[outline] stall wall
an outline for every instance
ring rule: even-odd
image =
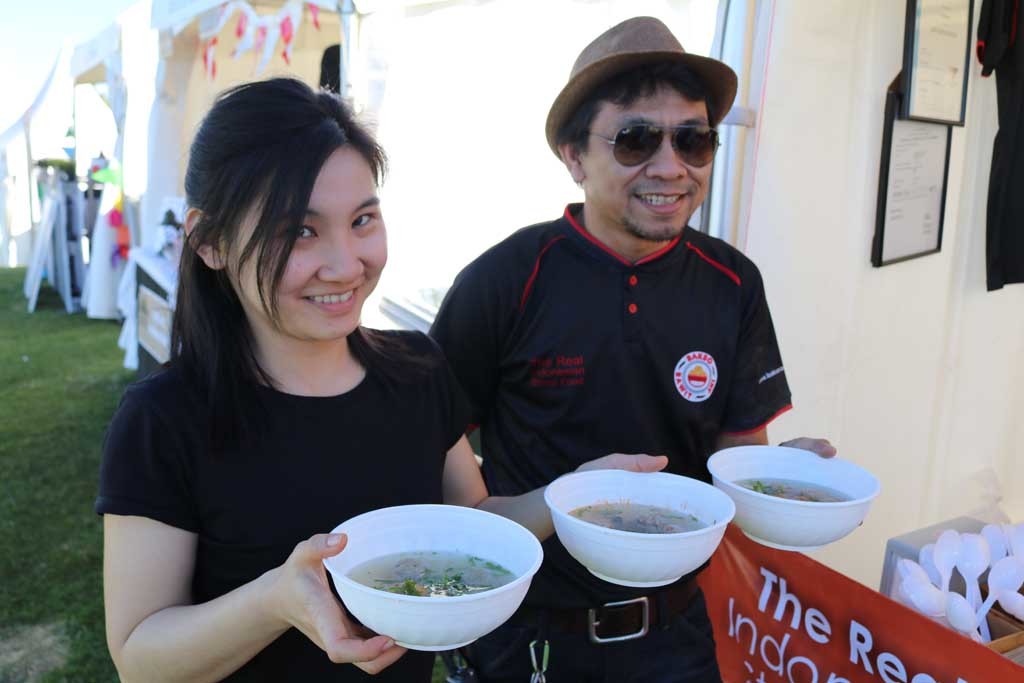
[[[972,62],[966,128],[954,128],[942,252],[880,269],[870,267],[870,247],[874,228],[885,89],[901,67],[905,3],[888,0],[779,0],[775,9],[748,235],[743,246],[763,272],[796,406],[770,428],[772,441],[805,434],[832,437],[843,456],[863,464],[881,479],[883,492],[861,530],[817,554],[818,558],[867,584],[877,586],[887,538],[962,514],[993,520],[1003,514],[1024,522],[1024,465],[1020,465],[1024,435],[1024,286],[985,293],[985,196],[996,118],[995,79],[983,79]]]
[[[174,51],[192,57],[188,84],[184,139],[190,142],[202,118],[209,109],[218,94],[231,87],[247,81],[281,77],[299,78],[314,88],[319,86],[320,66],[324,51],[328,46],[340,43],[341,29],[338,14],[324,12],[319,15],[320,29],[314,27],[307,8],[295,32],[294,43],[289,65],[282,57],[283,43],[279,42],[274,54],[262,72],[257,72],[262,50],[251,49],[234,58],[232,53],[239,40],[235,33],[241,12],[235,12],[217,36],[216,57],[217,72],[213,79],[208,75],[201,56],[201,48],[193,26],[174,40]],[[281,8],[256,6],[257,12],[262,15],[273,15]]]

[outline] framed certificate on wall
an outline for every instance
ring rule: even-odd
[[[903,71],[906,87],[900,113],[901,118],[960,126],[964,125],[971,49],[971,35],[974,0],[907,0],[907,12],[905,29]]]
[[[887,96],[880,169],[875,231],[871,256],[872,266],[879,267],[934,253],[941,250],[952,129],[950,125],[900,119],[896,116],[902,97],[897,90],[898,78]]]

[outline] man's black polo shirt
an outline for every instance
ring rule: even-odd
[[[730,245],[690,229],[660,251],[632,265],[608,249],[576,222],[582,205],[570,205],[561,219],[522,229],[483,254],[459,274],[444,300],[431,331],[472,402],[472,421],[481,426],[483,473],[491,495],[517,495],[544,485],[585,462],[612,452],[669,455],[668,471],[710,482],[706,461],[720,432],[754,432],[790,407],[790,396],[760,275],[755,265]],[[554,607],[585,607],[651,592],[615,586],[590,575],[553,537],[544,544],[545,561],[531,588],[526,603]]]

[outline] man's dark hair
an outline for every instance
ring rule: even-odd
[[[335,93],[340,93],[340,72],[341,68],[340,57],[340,44],[335,44],[326,48],[322,56],[320,67],[319,85],[321,89]]]
[[[635,67],[621,73],[595,87],[557,131],[555,140],[557,145],[570,144],[577,153],[586,149],[591,125],[601,104],[607,101],[625,108],[641,98],[652,96],[662,87],[670,87],[683,97],[696,102],[705,102],[709,121],[714,120],[714,116],[705,85],[693,71],[685,65],[674,62],[662,62]]]
[[[386,171],[386,156],[376,141],[355,119],[336,94],[316,91],[296,79],[279,78],[239,85],[220,95],[202,122],[192,143],[185,178],[186,205],[201,211],[180,259],[177,298],[172,325],[171,359],[202,398],[210,416],[210,447],[215,453],[236,448],[257,425],[242,422],[252,409],[256,385],[275,386],[275,381],[258,362],[251,329],[227,270],[208,268],[197,252],[204,245],[213,246],[238,273],[248,261],[254,261],[259,300],[271,321],[279,324],[277,290],[305,216],[315,182],[326,159],[341,146],[353,149],[366,161],[378,185]],[[360,364],[401,380],[408,369],[389,361],[406,359],[394,338],[359,327],[347,337],[351,351]],[[237,244],[237,235],[250,215],[257,223],[246,244]],[[228,259],[232,248],[238,246],[237,258]],[[415,358],[408,359],[412,366],[419,364]]]

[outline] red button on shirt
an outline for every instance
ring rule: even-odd
[[[637,313],[638,308],[636,304],[632,303],[628,305],[628,310],[630,314],[634,314]]]
[[[638,283],[638,279],[636,275],[631,275],[628,281],[630,286],[634,286]]]

